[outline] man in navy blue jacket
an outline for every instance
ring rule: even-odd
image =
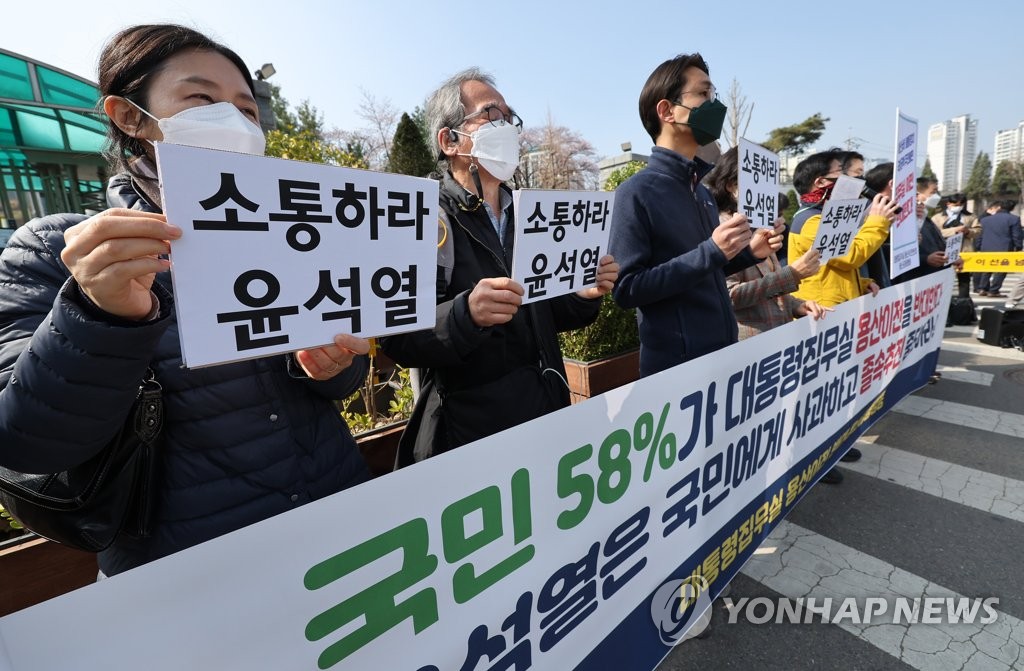
[[[763,229],[752,235],[747,218],[740,213],[719,224],[719,214],[713,198],[700,181],[711,166],[695,156],[699,148],[719,138],[727,109],[718,99],[705,62],[699,54],[680,55],[659,65],[647,80],[639,98],[639,112],[645,128],[655,143],[648,166],[618,187],[615,199],[609,251],[620,264],[619,280],[612,292],[617,303],[625,308],[637,308],[641,346],[640,375],[647,376],[737,342],[738,330],[724,277],[756,263],[781,247],[781,235]]]
[[[989,214],[980,220],[982,231],[976,239],[976,248],[982,252],[1009,252],[1022,250],[1022,236],[1021,219],[1011,212],[1017,203],[1011,201],[996,201],[989,209]],[[1001,289],[1006,273],[982,273],[974,288],[980,296],[1002,296]]]

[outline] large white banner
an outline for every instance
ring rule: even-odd
[[[513,193],[515,217],[515,240],[511,278],[524,286],[523,304],[576,292],[596,285],[599,259],[606,254],[614,197],[614,192],[543,190],[518,190]]]
[[[918,266],[920,262],[918,247],[918,233],[916,213],[916,160],[918,125],[916,120],[904,114],[897,109],[897,121],[893,187],[893,198],[902,209],[895,217],[890,229],[890,277],[895,277]]]
[[[749,218],[751,227],[760,228],[772,228],[778,213],[778,194],[779,156],[764,147],[740,137],[738,148],[738,211]]]
[[[675,597],[680,581],[702,585],[705,602],[722,588],[770,531],[866,428],[904,395],[924,384],[935,365],[952,284],[951,269],[843,304],[821,321],[805,319],[379,479],[1,619],[0,638],[12,671],[237,669],[454,671],[475,668],[652,670],[671,649],[697,605]]]
[[[171,245],[172,278],[184,361],[190,368],[325,345],[338,333],[375,336],[435,327],[435,303],[438,184],[434,180],[160,143],[156,145],[164,208],[169,221],[181,227],[184,235]]]

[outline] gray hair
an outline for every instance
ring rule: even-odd
[[[457,73],[446,80],[428,97],[425,106],[425,113],[427,126],[431,136],[427,139],[430,151],[435,155],[441,155],[441,150],[437,141],[438,132],[444,128],[458,128],[464,120],[466,111],[462,101],[461,86],[465,83],[471,81],[479,81],[495,88],[495,80],[491,75],[482,71],[476,67],[471,67]]]

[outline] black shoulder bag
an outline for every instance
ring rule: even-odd
[[[84,463],[59,473],[43,475],[27,474],[0,468],[0,504],[24,526],[42,537],[90,552],[99,552],[109,547],[121,532],[138,538],[149,536],[152,526],[158,458],[157,450],[164,414],[161,388],[152,371],[148,370],[129,415],[120,431],[101,452]]]

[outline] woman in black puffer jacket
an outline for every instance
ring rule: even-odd
[[[109,576],[356,485],[368,477],[365,464],[333,403],[361,385],[367,369],[367,340],[339,334],[331,346],[190,371],[183,367],[166,253],[181,231],[163,217],[151,141],[195,140],[198,126],[210,147],[262,153],[263,143],[249,70],[235,53],[190,29],[169,24],[131,27],[114,36],[100,56],[99,79],[114,164],[122,171],[107,189],[110,209],[90,218],[69,213],[36,219],[17,230],[0,258],[0,466],[30,474],[58,472],[88,460],[109,442],[124,422],[144,373],[150,368],[163,388],[166,409],[154,534],[142,540],[121,535],[99,558],[100,569]]]

